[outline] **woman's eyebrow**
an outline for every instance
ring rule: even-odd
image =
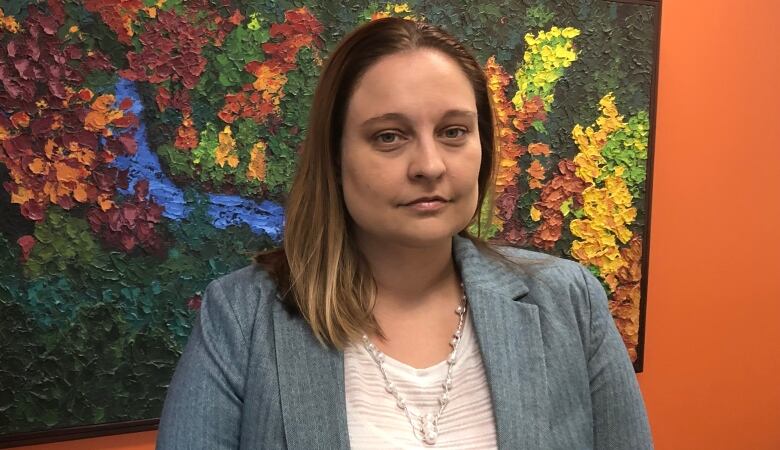
[[[449,110],[443,115],[442,119],[448,119],[456,117],[464,117],[476,120],[477,118],[477,111],[468,110],[454,109],[453,110]]]
[[[393,120],[403,122],[407,125],[412,120],[405,115],[400,113],[387,113],[379,116],[376,116],[366,120],[361,125],[362,128],[368,127],[372,125],[377,122],[391,121]]]
[[[413,121],[407,116],[401,113],[396,113],[392,112],[369,118],[361,124],[361,127],[368,127],[377,122],[396,120],[408,124]],[[456,117],[466,117],[472,119],[477,119],[477,111],[458,109],[453,109],[445,112],[442,117],[442,120],[444,120]]]

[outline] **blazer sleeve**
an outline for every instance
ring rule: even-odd
[[[594,448],[598,450],[628,450],[653,449],[653,444],[646,411],[635,373],[624,344],[610,313],[606,293],[598,281],[587,269],[581,268],[585,279],[590,307],[590,334],[587,365],[590,379],[590,386],[593,415]]]
[[[248,357],[246,340],[234,310],[221,285],[219,279],[209,284],[203,296],[199,315],[176,369],[167,393],[159,426],[157,448],[161,450],[194,449],[224,450],[239,448],[244,381]]]

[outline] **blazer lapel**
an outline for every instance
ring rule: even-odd
[[[547,448],[548,421],[550,405],[544,350],[537,305],[524,302],[529,290],[518,270],[511,269],[483,254],[469,240],[457,236],[454,242],[454,255],[460,269],[469,304],[472,320],[481,352],[491,393],[499,448]]]
[[[274,313],[274,331],[281,404],[287,449],[349,449],[344,386],[343,354],[333,349],[323,347],[313,336],[306,322],[302,318],[291,315],[278,303]]]

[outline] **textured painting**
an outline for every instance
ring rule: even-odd
[[[637,369],[641,369],[642,315],[645,285],[652,127],[659,5],[651,1],[556,0],[375,2],[186,0],[0,0],[0,401],[0,444],[154,427],[174,367],[200,305],[200,293],[209,281],[247,264],[252,253],[278,244],[282,233],[285,199],[296,164],[296,152],[306,132],[307,113],[321,64],[338,40],[356,25],[379,17],[394,16],[440,24],[471,47],[486,70],[500,130],[500,165],[493,208],[482,228],[491,239],[580,261],[600,279],[609,295],[612,312]]]

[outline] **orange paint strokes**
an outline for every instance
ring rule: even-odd
[[[247,178],[262,181],[265,179],[266,171],[266,164],[265,151],[267,146],[265,142],[260,141],[253,146],[250,153],[250,162],[248,166],[246,174]]]
[[[620,249],[621,256],[626,265],[618,270],[616,274],[610,274],[607,283],[615,287],[609,301],[609,307],[611,312],[631,359],[636,361],[637,355],[637,347],[639,340],[641,290],[640,282],[642,275],[641,257],[642,253],[642,242],[641,237],[635,236],[626,247]]]
[[[194,126],[192,118],[188,115],[183,116],[182,124],[177,129],[174,143],[174,147],[181,150],[191,150],[198,146],[198,134],[197,130]]]
[[[545,177],[545,170],[544,168],[538,159],[534,159],[526,170],[530,178],[528,179],[529,188],[534,189],[541,189],[543,186],[542,182]]]
[[[17,112],[12,114],[10,118],[12,125],[16,128],[27,128],[30,122],[30,118],[28,114],[24,112]]]
[[[102,95],[95,99],[91,106],[91,110],[87,114],[84,120],[84,128],[89,131],[100,132],[105,136],[109,136],[113,133],[107,127],[125,116],[121,110],[112,108],[115,98],[113,95]]]
[[[528,145],[528,151],[531,155],[538,156],[549,156],[551,152],[548,144],[540,143],[533,143]]]
[[[501,194],[507,186],[515,184],[520,171],[517,160],[523,153],[523,148],[517,144],[518,135],[511,124],[516,112],[512,104],[506,97],[505,90],[512,78],[496,61],[492,55],[486,62],[484,70],[488,82],[489,92],[492,100],[497,121],[496,127],[498,136],[499,156],[499,165],[496,180],[496,195]]]

